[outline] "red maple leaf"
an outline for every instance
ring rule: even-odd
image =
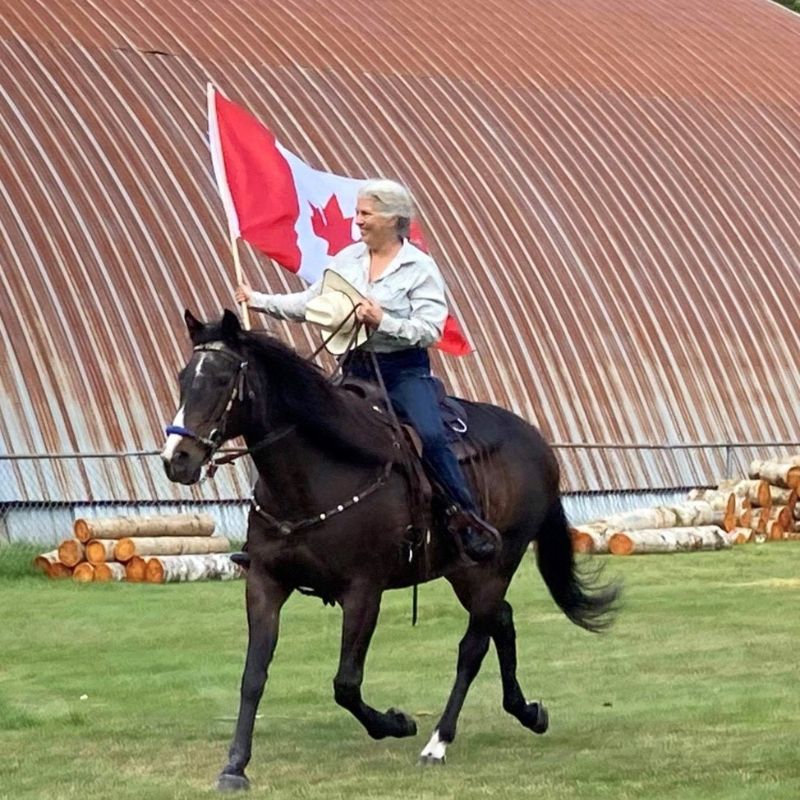
[[[344,217],[338,202],[337,196],[333,194],[323,209],[318,208],[311,204],[312,214],[312,228],[315,234],[328,242],[327,255],[334,255],[355,241],[352,237],[352,227],[353,217]]]

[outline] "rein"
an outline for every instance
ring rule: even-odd
[[[343,353],[336,357],[336,366],[331,374],[328,377],[332,382],[341,371],[345,359],[356,342],[361,329],[364,326],[362,322],[356,321],[351,333],[350,338]],[[329,343],[353,316],[355,315],[360,304],[354,304],[351,310],[339,324],[330,333],[322,342],[319,346],[306,360],[312,363],[316,358]]]

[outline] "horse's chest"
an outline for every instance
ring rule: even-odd
[[[326,596],[336,596],[344,583],[334,564],[320,558],[310,549],[301,543],[286,542],[279,545],[268,545],[262,548],[257,548],[258,554],[263,560],[269,572],[279,578],[282,583],[295,587],[304,587],[315,590]]]

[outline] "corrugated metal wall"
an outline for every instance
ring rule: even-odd
[[[0,447],[7,453],[157,450],[176,401],[176,372],[186,355],[182,309],[213,317],[232,302],[232,270],[205,137],[205,84],[209,80],[268,124],[283,143],[314,166],[356,176],[387,175],[408,182],[420,201],[432,248],[447,275],[454,308],[478,350],[470,358],[437,360],[455,393],[506,405],[534,422],[555,442],[653,444],[796,439],[800,430],[800,375],[797,370],[798,288],[800,273],[800,98],[795,67],[800,61],[800,17],[762,0],[507,2],[466,1],[430,6],[420,0],[356,2],[167,0],[156,5],[137,0],[0,0],[0,317],[5,357],[0,363]],[[123,461],[3,464],[4,499],[178,499],[188,494],[164,481],[155,458]],[[710,482],[731,465],[723,449],[661,450],[561,449],[566,488],[575,491],[677,486]],[[299,282],[245,251],[245,270],[255,284],[277,291],[298,288]],[[192,491],[195,498],[236,497],[246,491],[247,475],[239,470]],[[305,353],[316,343],[304,327],[274,327]],[[761,450],[735,451],[738,465]]]

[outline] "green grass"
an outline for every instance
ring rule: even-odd
[[[252,797],[311,799],[392,798],[399,800],[502,797],[704,800],[783,800],[800,797],[800,682],[800,545],[773,543],[725,552],[610,559],[607,571],[625,579],[625,603],[615,628],[602,638],[572,627],[551,602],[530,558],[512,583],[509,600],[515,605],[521,681],[530,699],[544,698],[552,716],[550,732],[536,738],[501,710],[497,662],[492,650],[469,696],[445,768],[423,770],[414,766],[443,706],[452,681],[456,647],[466,621],[445,582],[421,587],[421,625],[409,626],[410,592],[387,594],[367,667],[365,698],[381,709],[395,705],[416,715],[421,733],[414,739],[372,742],[348,714],[333,704],[331,684],[338,654],[339,613],[310,598],[292,598],[284,613],[281,638],[257,725],[251,767]],[[73,584],[17,575],[20,568],[0,568],[0,798],[115,798],[193,798],[214,796],[213,782],[224,761],[233,725],[245,642],[242,583],[161,586]],[[20,562],[19,549],[0,550],[0,563]]]
[[[42,551],[41,547],[34,544],[16,544],[8,546],[0,545],[0,580],[36,575],[37,571],[33,568],[32,561]]]

